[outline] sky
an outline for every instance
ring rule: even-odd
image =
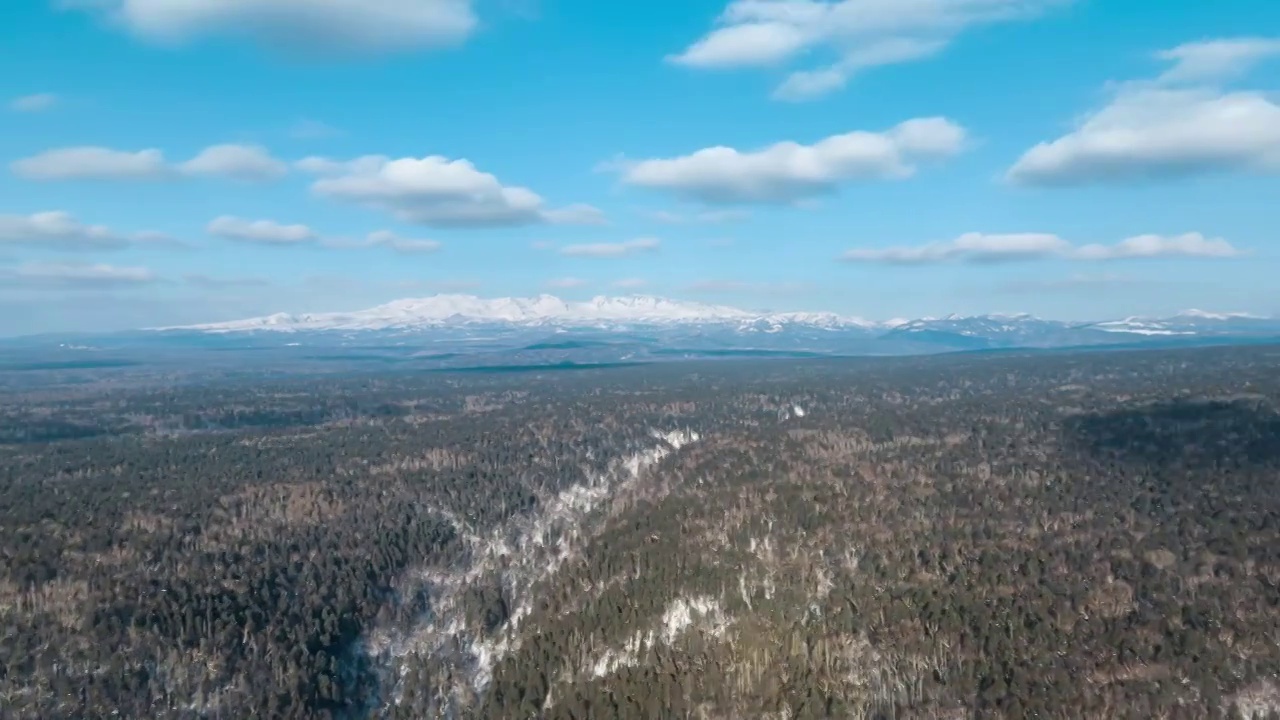
[[[1190,308],[1280,314],[1280,8],[1275,0],[685,0],[640,3],[560,0],[10,0],[0,31],[0,335],[105,330],[228,320],[271,313],[355,310],[400,298],[456,292],[490,297],[553,294],[566,299],[643,294],[758,309],[831,311],[872,319],[1015,311],[1071,321],[1170,313]]]

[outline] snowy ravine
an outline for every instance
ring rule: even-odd
[[[588,517],[619,492],[641,480],[649,469],[684,446],[699,440],[700,434],[685,429],[668,432],[650,431],[654,446],[615,461],[602,476],[589,477],[541,503],[537,512],[512,518],[483,537],[468,532],[463,522],[446,512],[440,513],[452,520],[471,553],[467,566],[445,570],[421,567],[406,574],[399,589],[402,597],[428,596],[430,608],[407,628],[375,628],[364,640],[360,650],[383,672],[381,704],[386,708],[398,703],[403,696],[402,681],[410,665],[429,661],[457,680],[450,686],[437,688],[436,714],[449,717],[465,704],[468,690],[482,697],[496,664],[519,647],[518,630],[531,611],[530,591],[538,583],[554,575],[583,545]],[[467,623],[461,601],[469,588],[499,583],[511,610],[506,624],[491,634]]]

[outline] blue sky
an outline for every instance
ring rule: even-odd
[[[641,293],[759,308],[836,311],[871,318],[1019,311],[1068,320],[1173,312],[1187,308],[1280,313],[1275,237],[1280,199],[1280,4],[1270,0],[828,0],[692,0],[640,3],[575,0],[333,0],[320,9],[292,0],[18,0],[7,4],[0,37],[0,335],[228,320],[267,312],[352,310],[402,297],[454,292],[493,296],[551,293],[567,298]]]

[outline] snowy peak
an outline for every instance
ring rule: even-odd
[[[1195,309],[1188,309],[1179,313],[1174,316],[1175,319],[1197,319],[1222,321],[1237,320],[1265,320],[1265,317],[1244,312],[1238,312],[1216,313]]]
[[[243,320],[164,329],[198,330],[207,332],[365,330],[400,330],[474,324],[561,325],[596,327],[623,324],[736,324],[745,330],[765,330],[788,325],[809,325],[828,328],[849,327],[871,328],[876,325],[863,320],[826,313],[781,313],[753,312],[731,307],[639,295],[619,297],[598,296],[586,301],[572,302],[547,294],[526,298],[484,298],[468,295],[444,294],[430,297],[398,300],[362,311],[292,315],[281,313]]]
[[[1125,333],[1137,335],[1160,336],[1220,335],[1241,332],[1256,332],[1271,329],[1276,325],[1276,321],[1264,317],[1241,312],[1217,313],[1190,309],[1165,318],[1137,317],[1094,323],[1091,327],[1108,333]]]
[[[842,338],[848,341],[878,339],[905,341],[913,347],[987,348],[1054,347],[1163,339],[1280,336],[1280,321],[1239,313],[1215,313],[1191,309],[1167,318],[1132,317],[1098,322],[1072,323],[1041,319],[1025,313],[1013,314],[959,315],[878,322],[826,312],[787,312],[753,311],[727,306],[685,301],[645,295],[598,296],[582,301],[567,301],[555,296],[483,298],[470,295],[442,294],[429,297],[398,300],[364,310],[347,312],[293,314],[280,313],[237,321],[161,329],[220,333],[367,332],[462,331],[481,328],[485,333],[524,328],[591,331],[678,328],[708,340],[726,332],[776,344],[784,340],[805,347]]]
[[[939,318],[924,318],[907,321],[892,321],[888,326],[898,333],[917,333],[942,332],[968,336],[998,336],[1022,333],[1029,329],[1051,323],[1025,313],[1018,314],[992,314],[973,316],[966,316],[952,314]]]

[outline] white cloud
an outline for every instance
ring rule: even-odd
[[[631,255],[639,253],[656,251],[662,243],[657,238],[645,237],[628,241],[613,243],[600,243],[568,245],[558,250],[561,255],[576,257],[618,257]]]
[[[848,262],[875,262],[891,264],[925,264],[956,260],[989,262],[1005,260],[1035,258],[1063,254],[1071,250],[1070,243],[1052,234],[1029,233],[1019,234],[995,234],[967,233],[953,240],[919,246],[903,246],[883,248],[862,248],[849,250],[841,257]]]
[[[321,175],[312,185],[313,191],[321,196],[371,207],[389,212],[402,221],[441,227],[492,226],[510,226],[541,223],[576,224],[597,224],[602,220],[599,211],[584,205],[575,205],[559,210],[547,210],[541,197],[527,188],[503,185],[494,175],[480,171],[465,159],[453,160],[440,156],[393,159],[381,156],[366,156],[347,162],[334,161],[324,158],[306,158],[296,164],[300,169]]]
[[[287,165],[269,154],[264,148],[250,145],[222,144],[208,147],[186,162],[176,166],[169,164],[161,150],[124,151],[94,146],[84,146],[53,149],[11,163],[10,168],[14,174],[28,179],[46,181],[83,180],[162,180],[183,176],[218,176],[242,180],[266,180],[279,178],[288,172]]]
[[[234,144],[221,144],[206,148],[193,158],[180,166],[183,172],[192,175],[220,176],[247,181],[259,181],[277,179],[288,173],[288,166],[283,162],[271,156],[267,150],[258,146]]]
[[[956,262],[985,263],[1050,258],[1086,261],[1098,261],[1143,258],[1172,257],[1225,258],[1237,257],[1244,254],[1222,238],[1207,238],[1199,233],[1189,233],[1177,236],[1146,235],[1131,237],[1113,245],[1092,244],[1077,246],[1055,235],[1042,233],[998,234],[967,233],[951,241],[915,246],[851,249],[840,257],[846,262],[916,265]]]
[[[787,140],[759,150],[745,152],[723,146],[703,149],[686,156],[623,163],[623,179],[626,183],[671,191],[680,196],[710,203],[754,202],[767,203],[788,203],[830,192],[840,183],[872,179],[901,179],[914,175],[918,162],[955,155],[964,148],[966,130],[944,118],[910,119],[884,132],[857,131],[829,137],[808,146]]]
[[[18,280],[62,286],[109,286],[146,284],[156,281],[157,277],[149,269],[142,267],[124,267],[105,264],[33,262],[19,266],[14,274]]]
[[[1201,234],[1192,232],[1176,236],[1164,236],[1149,234],[1128,238],[1114,245],[1091,244],[1080,247],[1073,253],[1075,258],[1083,260],[1104,260],[1138,258],[1151,258],[1176,256],[1210,258],[1234,258],[1244,254],[1222,238],[1207,238]]]
[[[809,101],[843,88],[858,71],[878,66],[901,63],[925,58],[937,54],[947,45],[946,41],[905,38],[891,38],[851,51],[834,64],[814,70],[793,72],[772,93],[772,99],[793,102]]]
[[[556,278],[546,282],[547,287],[555,289],[569,289],[582,287],[588,284],[586,280],[580,278],[570,277]]]
[[[243,242],[272,245],[294,245],[318,240],[318,236],[311,228],[301,224],[286,225],[270,220],[260,220],[252,221],[230,216],[221,216],[208,223],[207,232],[211,235],[225,239]]]
[[[1145,88],[1121,93],[1111,104],[1091,116],[1074,131],[1054,141],[1039,144],[1027,151],[1008,172],[1008,179],[1018,184],[1055,186],[1185,175],[1222,170],[1280,171],[1280,107],[1261,93],[1237,92],[1222,94],[1210,90]]]
[[[18,97],[10,101],[9,108],[13,111],[17,112],[30,113],[40,112],[53,108],[59,101],[58,96],[52,93],[39,93]]]
[[[1164,84],[1195,83],[1224,80],[1245,73],[1255,64],[1265,59],[1280,56],[1280,38],[1233,38],[1187,43],[1174,48],[1158,52],[1156,57],[1175,64],[1160,76],[1159,81]]]
[[[648,285],[648,281],[641,278],[624,278],[614,281],[612,284],[613,287],[621,289],[637,289],[645,287]]]
[[[301,0],[62,0],[62,5],[93,10],[142,39],[163,44],[177,44],[209,36],[241,36],[270,46],[319,52],[350,51],[372,52],[435,47],[455,44],[469,37],[478,23],[470,0],[326,0],[320,3]]]
[[[31,157],[17,160],[11,163],[10,168],[14,174],[29,179],[46,181],[59,180],[99,180],[114,179],[147,180],[163,179],[171,175],[172,171],[166,163],[162,152],[155,149],[148,149],[135,152],[114,150],[102,147],[81,146],[50,150]]]
[[[1025,152],[1006,174],[1011,182],[1026,185],[1061,186],[1173,177],[1224,171],[1280,172],[1280,106],[1268,92],[1249,90],[1224,90],[1219,84],[1245,72],[1251,65],[1271,56],[1280,56],[1280,40],[1238,39],[1192,43],[1158,53],[1156,57],[1175,64],[1153,81],[1123,83],[1104,107],[1086,116],[1073,131],[1052,141],[1040,143]]]
[[[792,73],[774,93],[774,98],[789,100],[810,99],[842,87],[852,75],[864,69],[916,60],[937,54],[968,26],[1033,17],[1050,7],[1070,0],[733,0],[717,19],[715,28],[680,53],[667,57],[670,62],[697,68],[714,68],[778,66],[803,55],[835,57],[828,65]]]
[[[22,245],[45,249],[66,251],[110,250],[123,248],[133,244],[182,244],[165,234],[147,231],[130,235],[117,233],[102,225],[87,225],[80,222],[72,215],[63,211],[49,211],[25,215],[0,215],[0,245]]]

